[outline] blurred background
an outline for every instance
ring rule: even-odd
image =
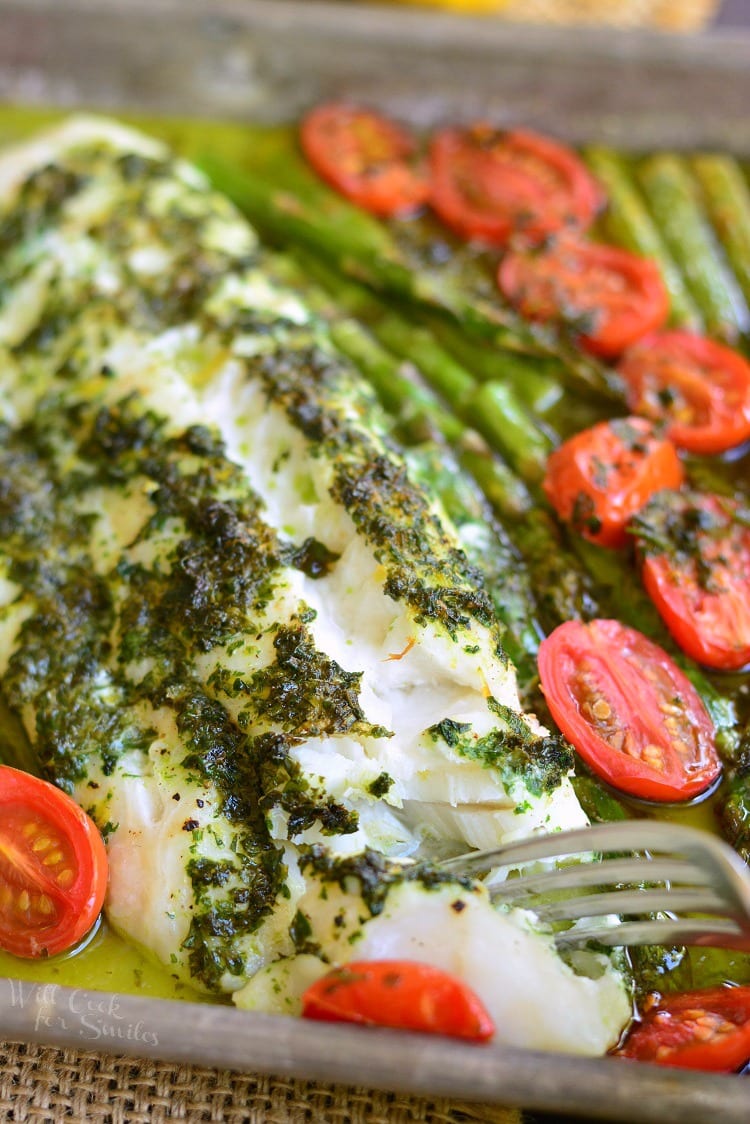
[[[391,0],[391,2],[428,8],[458,11],[467,14],[488,14],[523,22],[595,24],[602,23],[622,27],[649,27],[669,31],[689,32],[702,30],[713,25],[726,26],[750,25],[750,0],[647,0]]]

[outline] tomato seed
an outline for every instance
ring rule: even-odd
[[[42,836],[36,839],[35,839],[31,846],[32,852],[37,853],[48,850],[51,845],[52,847],[53,841],[46,836]]]
[[[632,734],[630,731],[626,731],[624,736],[623,751],[632,757],[640,757],[638,747]]]
[[[610,718],[612,715],[612,710],[606,699],[600,696],[592,705],[592,713],[598,720],[603,721]]]
[[[31,903],[30,895],[27,890],[22,890],[19,895],[17,901],[17,905],[19,912],[28,913]]]
[[[651,767],[659,771],[663,771],[664,767],[663,751],[662,748],[654,743],[650,743],[642,750],[642,759]]]
[[[73,870],[69,868],[64,868],[57,876],[56,881],[61,888],[66,889],[72,885],[75,877]]]
[[[57,865],[64,860],[64,855],[62,851],[57,850],[47,855],[43,860],[43,865],[48,866]]]

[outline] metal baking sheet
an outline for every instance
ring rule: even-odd
[[[0,101],[273,122],[293,119],[303,108],[325,97],[347,96],[376,104],[420,125],[480,117],[543,128],[575,141],[605,140],[634,149],[656,146],[721,148],[750,156],[750,38],[737,33],[688,38],[620,32],[531,28],[383,7],[289,0],[0,0]],[[0,1037],[66,1046],[460,1098],[624,1121],[747,1124],[750,1104],[746,1079],[676,1071],[603,1059],[582,1059],[489,1046],[474,1047],[426,1037],[327,1026],[240,1012],[225,1006],[187,1004],[0,979]]]
[[[157,112],[276,121],[293,118],[320,97],[347,94],[384,106],[420,124],[480,116],[550,129],[573,140],[604,139],[629,147],[710,145],[750,154],[750,39],[737,32],[698,37],[602,30],[537,28],[394,8],[301,0],[0,0],[0,99],[102,107],[130,106]]]

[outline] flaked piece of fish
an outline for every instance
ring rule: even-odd
[[[22,718],[48,775],[92,813],[106,838],[112,870],[106,911],[114,926],[195,987],[237,994],[241,1006],[278,1007],[277,990],[293,1010],[305,979],[354,956],[410,956],[448,967],[477,987],[509,1043],[599,1053],[614,1041],[629,1012],[626,982],[612,959],[593,953],[584,970],[564,963],[531,914],[495,910],[482,886],[458,883],[407,862],[496,844],[530,833],[576,827],[586,822],[569,782],[570,750],[521,711],[515,679],[480,573],[469,565],[437,501],[411,480],[372,397],[295,293],[276,283],[264,250],[247,222],[190,167],[144,136],[104,120],[80,118],[0,157],[0,671],[8,698]]]

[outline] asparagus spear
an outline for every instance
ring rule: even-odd
[[[477,482],[493,510],[501,521],[511,524],[522,523],[533,512],[536,502],[522,480],[508,465],[492,452],[483,440],[469,431],[462,441],[458,453],[461,465]]]
[[[498,616],[506,627],[503,643],[518,672],[519,686],[524,697],[537,685],[536,657],[543,630],[537,620],[537,609],[528,574],[521,565],[520,555],[504,529],[493,518],[485,498],[474,481],[463,470],[449,451],[432,442],[405,450],[407,462],[412,470],[440,499],[448,515],[457,528],[462,546],[469,560],[483,573],[488,591]]]
[[[731,775],[724,783],[720,802],[717,811],[720,827],[724,836],[746,862],[750,863],[750,716],[744,722]]]
[[[508,349],[500,351],[468,338],[454,321],[440,314],[425,312],[422,317],[432,332],[445,348],[452,355],[479,381],[494,381],[501,379],[512,386],[525,406],[538,415],[543,415],[560,401],[564,393],[564,387],[560,375],[560,360],[537,356],[531,357]]]
[[[692,159],[691,166],[701,188],[708,213],[747,302],[750,303],[750,191],[738,163],[730,156],[714,154],[701,154]]]
[[[750,312],[736,281],[729,271],[698,199],[696,185],[684,160],[672,154],[658,154],[641,162],[638,167],[638,177],[656,222],[663,233],[664,239],[681,269],[687,285],[704,318],[708,331],[731,342],[750,327]]]
[[[439,343],[428,329],[414,323],[387,305],[364,287],[342,277],[329,267],[304,254],[299,257],[303,274],[312,275],[323,285],[338,307],[361,320],[382,345],[401,359],[411,362],[429,384],[449,405],[456,416],[479,431],[494,449],[502,453],[523,478],[537,483],[543,474],[552,443],[536,426],[532,417],[511,386],[499,381],[479,385],[468,371]]]
[[[720,828],[724,837],[745,861],[750,864],[750,776],[744,773],[737,775],[725,785],[724,796],[717,810]]]
[[[615,822],[630,818],[630,814],[609,788],[602,783],[581,764],[577,763],[578,772],[572,779],[572,784],[582,808],[590,820],[595,823],[606,822]]]
[[[500,381],[482,384],[469,399],[462,413],[467,419],[486,439],[490,446],[504,454],[510,463],[534,494],[538,494],[538,486],[543,478],[548,457],[554,446],[541,430],[535,426],[530,416],[508,386]]]
[[[530,325],[500,302],[499,297],[464,290],[460,285],[445,285],[431,273],[414,272],[390,229],[373,221],[333,193],[325,193],[312,177],[307,177],[294,166],[294,157],[250,175],[210,154],[198,161],[217,187],[230,197],[266,235],[284,245],[299,244],[318,254],[344,274],[364,282],[379,291],[420,306],[440,310],[451,315],[471,337],[482,339],[490,347],[560,359],[560,376],[575,389],[593,393],[609,401],[621,402],[621,388],[611,372],[561,341],[553,329]],[[262,178],[272,172],[275,183]]]
[[[605,188],[608,200],[608,206],[602,221],[605,233],[612,241],[634,252],[657,262],[670,297],[672,324],[698,331],[702,329],[702,317],[684,282],[682,275],[630,176],[626,163],[617,152],[602,146],[595,146],[586,150],[585,157],[590,167]]]

